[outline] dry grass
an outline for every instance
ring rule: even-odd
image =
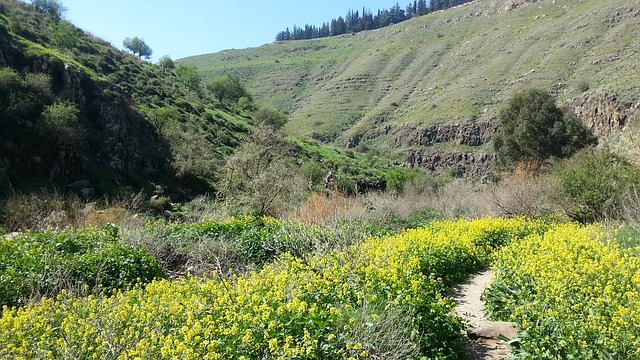
[[[517,169],[512,173],[505,176],[501,182],[490,186],[491,198],[495,215],[508,216],[520,215],[532,217],[548,216],[559,212],[564,207],[560,200],[559,191],[559,186],[550,176],[540,175],[538,171],[528,171],[521,169]]]
[[[325,226],[346,220],[352,220],[367,221],[382,224],[390,218],[408,219],[411,215],[424,210],[433,210],[445,218],[490,216],[496,213],[487,186],[461,180],[457,180],[441,188],[431,188],[423,190],[408,183],[402,192],[395,194],[380,192],[372,192],[352,197],[346,197],[337,192],[328,195],[313,193],[291,217],[297,221]]]
[[[75,194],[63,194],[59,192],[43,192],[28,194],[14,194],[4,202],[4,217],[2,227],[11,232],[17,231],[73,228],[81,228],[93,226],[100,227],[109,223],[115,224],[119,227],[126,229],[144,226],[147,220],[144,216],[138,215],[144,211],[144,197],[143,193],[129,194],[111,198],[105,198],[96,203],[87,203]]]
[[[291,217],[295,220],[300,222],[313,224],[322,226],[338,222],[345,219],[352,220],[359,218],[365,213],[363,205],[359,198],[353,197],[346,197],[336,191],[328,195],[317,193],[313,193],[300,207]]]

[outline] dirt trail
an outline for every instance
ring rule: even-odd
[[[486,360],[503,359],[510,351],[509,346],[502,341],[498,339],[498,335],[502,334],[510,338],[516,335],[516,330],[512,323],[504,322],[496,322],[487,320],[484,314],[484,305],[480,298],[484,288],[488,286],[492,279],[493,271],[487,270],[472,275],[466,282],[454,287],[452,295],[456,304],[456,312],[467,319],[472,326],[468,333],[469,340],[467,346],[468,360]]]

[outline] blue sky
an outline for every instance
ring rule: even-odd
[[[121,48],[124,38],[137,36],[143,39],[153,50],[152,62],[164,55],[177,59],[189,56],[216,52],[227,49],[239,49],[258,46],[273,42],[278,32],[294,25],[303,26],[307,24],[319,26],[324,22],[345,15],[349,9],[360,10],[364,7],[375,13],[379,9],[388,9],[396,4],[396,0],[327,0],[305,1],[278,0],[274,1],[254,0],[182,0],[61,0],[67,9],[66,18],[77,26]],[[410,1],[404,0],[399,3],[404,8]]]

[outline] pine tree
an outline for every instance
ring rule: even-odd
[[[417,15],[420,16],[425,15],[428,11],[426,0],[419,0],[417,4]]]

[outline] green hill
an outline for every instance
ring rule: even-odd
[[[273,43],[257,48],[227,51],[181,59],[181,63],[197,66],[204,78],[226,73],[237,75],[246,82],[257,100],[270,104],[290,114],[289,131],[360,151],[375,150],[420,167],[435,170],[461,166],[467,175],[482,175],[494,157],[489,144],[498,129],[496,115],[503,103],[516,91],[533,87],[550,90],[564,103],[573,108],[599,136],[608,136],[618,129],[637,122],[639,108],[640,12],[636,3],[624,0],[542,1],[498,1],[482,0],[420,17],[387,28],[331,38]]]
[[[216,104],[202,92],[192,90],[181,83],[174,72],[146,62],[115,48],[108,43],[48,14],[37,12],[32,5],[13,0],[0,0],[0,139],[0,192],[32,190],[44,186],[66,189],[70,184],[83,189],[88,197],[125,190],[153,189],[157,185],[168,188],[172,193],[185,195],[210,190],[216,168],[248,132],[247,118]]]
[[[255,129],[260,128],[260,118],[276,112],[256,106],[248,99],[242,104],[218,100],[199,81],[197,74],[189,80],[183,66],[172,67],[152,64],[120,50],[63,20],[16,0],[0,0],[0,200],[14,193],[37,191],[43,188],[65,191],[72,190],[90,201],[104,195],[135,194],[144,189],[146,194],[164,192],[173,199],[187,199],[203,194],[220,194],[228,158],[242,143],[255,143]],[[304,140],[277,132],[284,145],[280,148],[270,148],[268,136],[263,136],[269,159],[286,156],[292,165],[291,172],[301,171],[308,188],[321,189],[329,171],[340,180],[334,185],[346,192],[368,189],[386,189],[386,172],[393,167],[387,159],[331,148],[313,141]],[[397,180],[416,173],[396,169],[390,176]],[[253,161],[252,154],[247,154],[246,161]],[[296,178],[292,172],[287,178]],[[237,187],[246,192],[246,186]]]

